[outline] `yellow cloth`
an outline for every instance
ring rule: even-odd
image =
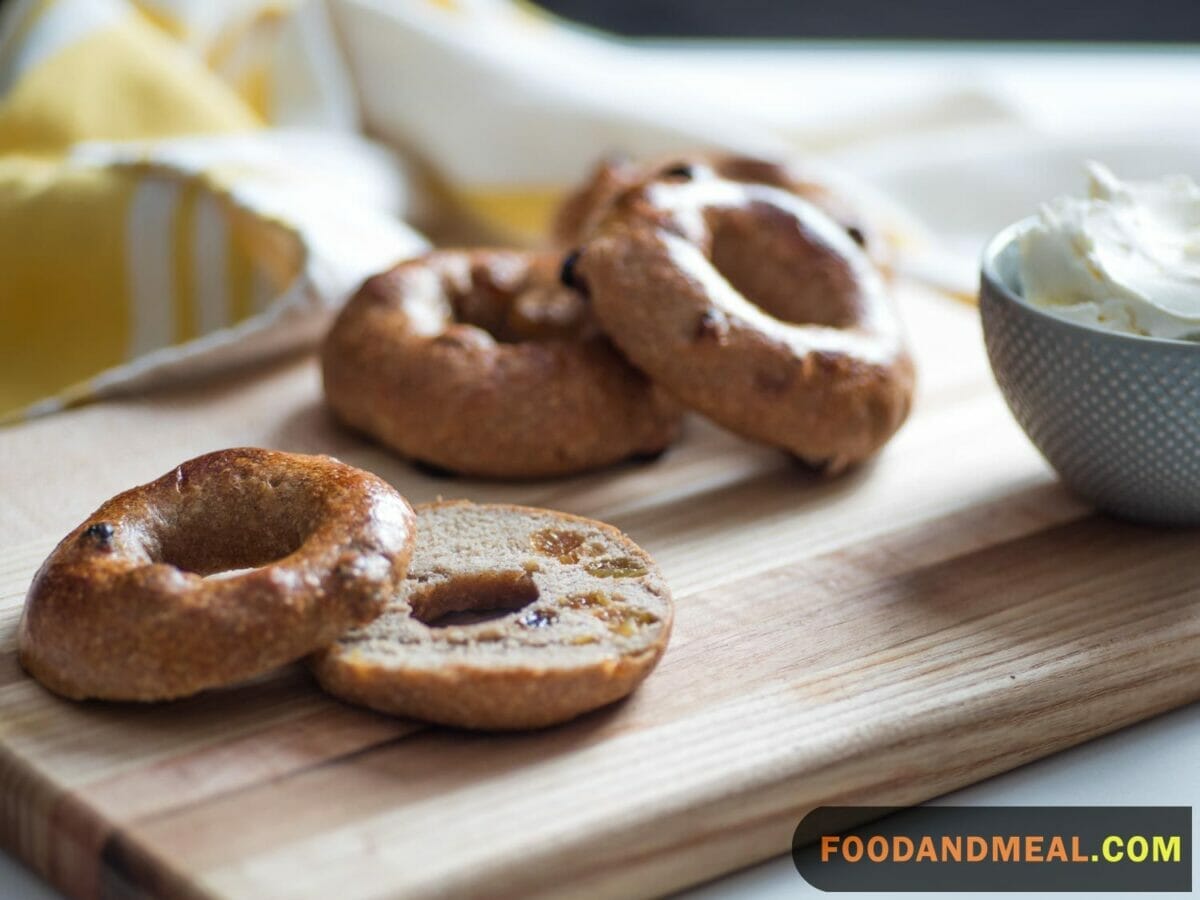
[[[287,12],[278,5],[242,4],[244,15],[207,34],[194,30],[170,3],[137,7],[122,0],[29,0],[10,4],[0,25],[0,272],[0,421],[44,413],[107,391],[200,372],[312,340],[334,305],[367,273],[423,248],[425,242],[390,216],[386,200],[354,217],[344,215],[344,185],[312,186],[311,177],[327,161],[297,167],[285,149],[256,146],[270,106],[267,54],[246,55]],[[349,163],[365,154],[361,146],[342,153],[323,151]],[[381,169],[373,158],[360,170]]]
[[[0,105],[0,154],[62,154],[80,140],[116,140],[246,130],[262,126],[263,121],[247,103],[133,9],[62,48],[53,50],[21,74]],[[27,3],[31,20],[27,28],[34,28],[50,2]]]

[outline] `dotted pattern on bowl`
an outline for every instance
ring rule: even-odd
[[[1016,419],[1069,487],[1094,504],[1124,516],[1148,521],[1182,524],[1200,523],[1200,349],[1172,347],[1149,341],[1123,340],[1079,326],[1048,327],[1044,319],[1008,299],[990,296],[986,285],[981,303],[988,352],[996,379]]]

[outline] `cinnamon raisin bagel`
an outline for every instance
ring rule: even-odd
[[[450,472],[489,478],[531,479],[576,473],[665,449],[678,434],[680,414],[676,406],[618,353],[597,328],[581,294],[559,283],[557,257],[514,251],[445,251],[410,260],[368,281],[338,317],[322,348],[326,398],[337,417],[406,457]]]
[[[414,519],[407,502],[381,479],[328,457],[298,455],[258,449],[233,449],[210,453],[181,464],[161,478],[111,498],[61,541],[42,566],[29,589],[19,631],[20,662],[44,686],[65,697],[147,701],[182,697],[209,688],[241,681],[307,654],[379,614],[403,581],[413,547]],[[204,578],[208,574],[252,567],[262,568],[220,579]]]
[[[386,712],[459,727],[499,730],[543,727],[562,722],[626,696],[651,672],[665,649],[674,616],[670,593],[651,557],[613,527],[576,516],[516,506],[451,502],[417,506],[419,537],[410,575],[386,612],[368,625],[351,631],[313,657],[310,664],[324,689],[345,700]],[[501,617],[472,623],[446,622],[470,610],[503,610]]]
[[[685,404],[744,436],[781,447],[813,465],[833,473],[872,455],[891,437],[908,415],[915,374],[884,279],[855,241],[826,213],[792,192],[689,170],[669,173],[617,196],[565,274],[587,292],[602,326],[629,359]]]

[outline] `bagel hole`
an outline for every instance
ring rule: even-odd
[[[712,223],[711,263],[725,280],[748,301],[776,319],[794,324],[844,328],[853,325],[861,313],[853,269],[841,256],[826,249],[819,236],[798,228],[795,219],[786,212],[760,203],[752,206],[721,210]]]
[[[576,340],[585,335],[590,323],[587,303],[581,292],[558,282],[558,273],[548,270],[544,273],[529,271],[520,274],[486,266],[478,266],[473,269],[469,289],[450,298],[455,321],[485,330],[498,343],[519,343],[529,341]]]
[[[245,480],[238,483],[231,499],[222,503],[192,502],[181,504],[172,523],[158,534],[158,546],[151,555],[155,560],[207,578],[222,579],[235,577],[276,562],[298,550],[311,534],[319,511],[315,500],[302,485],[276,479]]]
[[[458,576],[438,583],[411,597],[414,618],[432,628],[474,624],[496,620],[524,608],[539,599],[540,592],[530,573],[523,571],[501,571]]]
[[[257,535],[241,544],[227,538],[220,538],[211,542],[192,538],[186,542],[180,541],[165,542],[160,548],[160,557],[157,561],[173,566],[185,572],[197,574],[207,579],[220,580],[237,577],[268,566],[288,556],[300,548],[306,536],[305,532],[286,535],[271,534]],[[248,533],[242,530],[238,536],[245,539]]]

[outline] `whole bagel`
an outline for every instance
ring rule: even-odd
[[[744,436],[785,449],[810,464],[834,473],[871,456],[894,434],[909,413],[915,374],[884,279],[854,240],[829,216],[792,192],[688,171],[669,174],[630,190],[615,199],[565,274],[588,293],[602,326],[626,356],[683,403]]]
[[[338,418],[412,460],[468,476],[525,479],[571,474],[664,450],[678,435],[680,413],[676,405],[622,358],[596,327],[583,296],[558,282],[558,257],[514,251],[446,251],[431,252],[369,280],[339,315],[324,344],[322,354],[326,399]]]
[[[28,593],[19,631],[20,660],[25,669],[49,689],[68,698],[148,701],[183,697],[208,688],[238,682],[297,659],[378,615],[403,581],[414,544],[414,517],[408,503],[380,478],[329,458],[246,448],[212,452],[183,463],[159,479],[111,498],[61,541],[38,571]],[[205,579],[208,574],[252,567],[262,568],[220,579]]]

